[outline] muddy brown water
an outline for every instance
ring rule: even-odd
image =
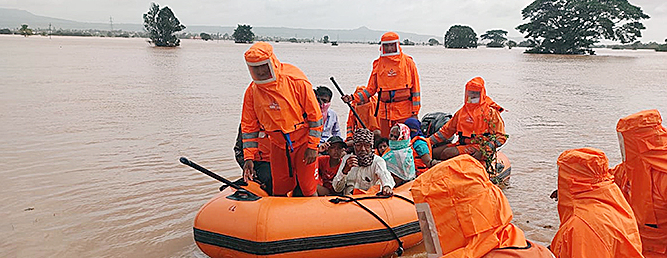
[[[185,156],[222,175],[232,178],[240,175],[232,150],[240,115],[242,95],[250,80],[242,55],[249,46],[227,42],[183,40],[181,48],[169,49],[149,47],[145,39],[0,36],[0,219],[0,257],[193,257],[197,251],[192,235],[192,221],[198,209],[218,191],[218,182],[177,162],[180,156]],[[555,56],[522,54],[522,48],[456,50],[425,46],[403,47],[403,51],[414,58],[420,74],[422,91],[422,114],[438,111],[454,112],[462,105],[464,84],[473,76],[482,76],[487,82],[487,93],[508,111],[503,114],[510,140],[503,150],[512,161],[511,185],[504,190],[514,211],[514,221],[530,239],[547,245],[558,228],[559,221],[555,202],[547,197],[556,187],[556,157],[567,148],[596,147],[606,152],[613,166],[621,160],[614,126],[619,118],[644,109],[655,109],[667,114],[667,54],[650,51],[618,51],[600,49],[597,56]],[[273,43],[278,59],[301,67],[314,85],[331,85],[329,77],[334,76],[345,92],[351,93],[357,85],[366,85],[373,61],[378,55],[378,45],[340,45]],[[347,117],[347,109],[335,93],[333,107],[343,124]],[[424,257],[423,246],[407,251],[408,257]]]

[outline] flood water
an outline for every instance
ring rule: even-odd
[[[0,257],[192,257],[197,249],[193,239],[192,223],[197,210],[218,191],[220,183],[178,162],[179,156],[185,156],[217,173],[232,178],[242,173],[233,157],[232,149],[240,116],[242,95],[250,80],[242,54],[249,46],[224,42],[182,41],[182,47],[171,49],[149,47],[145,39],[0,36],[0,247]],[[511,185],[504,190],[514,211],[514,222],[525,231],[527,238],[546,245],[556,232],[559,223],[555,202],[547,197],[557,186],[556,158],[566,148],[595,147],[605,151],[612,166],[621,161],[615,127],[618,118],[646,109],[656,109],[667,115],[667,54],[650,51],[619,51],[600,49],[595,56],[524,55],[521,48],[501,49],[452,50],[441,47],[415,46],[402,49],[416,61],[422,88],[422,114],[438,111],[455,112],[462,104],[465,83],[474,76],[481,76],[487,81],[487,94],[508,110],[503,116],[510,139],[503,150],[512,161]],[[378,45],[340,45],[272,43],[279,60],[299,66],[314,85],[332,86],[328,78],[334,76],[347,94],[367,82],[372,62],[378,55]],[[334,93],[333,107],[344,126],[348,110]],[[425,256],[419,249],[407,251],[414,257]]]

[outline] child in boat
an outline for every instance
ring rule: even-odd
[[[374,146],[376,155],[381,156],[386,153],[389,149],[389,142],[388,138],[381,137],[376,141]]]
[[[318,196],[331,195],[338,193],[333,189],[332,181],[336,174],[340,166],[342,157],[345,153],[346,144],[340,136],[331,136],[324,144],[327,149],[328,155],[322,155],[317,158],[318,166],[318,170],[320,181],[319,185],[317,187]]]
[[[395,183],[387,169],[385,161],[380,157],[374,154],[372,149],[373,137],[373,133],[369,130],[364,128],[356,129],[353,135],[354,149],[355,153],[346,155],[342,159],[341,163],[345,165],[340,167],[332,182],[334,190],[343,194],[351,194],[354,189],[368,190],[374,185],[380,184],[382,187],[382,194],[387,195],[392,195]]]
[[[415,118],[409,118],[404,122],[410,129],[410,136],[411,138],[410,145],[412,149],[417,177],[423,173],[428,169],[439,163],[440,161],[433,159],[431,154],[432,150],[428,139],[424,137],[424,136],[421,130],[421,122]]]
[[[399,123],[391,127],[389,134],[389,150],[381,157],[386,161],[388,170],[392,175],[397,185],[400,185],[415,178],[415,165],[413,157],[413,152],[410,146],[410,129],[405,124]]]

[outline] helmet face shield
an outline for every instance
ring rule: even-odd
[[[475,91],[467,90],[466,93],[466,103],[469,103],[476,104],[480,103],[480,91]]]
[[[382,41],[381,44],[381,56],[391,56],[400,54],[399,49],[399,40],[394,40],[390,41]]]
[[[253,80],[256,84],[261,84],[276,81],[275,73],[272,64],[269,59],[263,61],[251,63],[252,62],[247,62],[248,68],[250,72],[251,76]]]

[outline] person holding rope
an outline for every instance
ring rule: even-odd
[[[241,123],[244,157],[243,176],[247,181],[254,177],[253,161],[258,151],[260,131],[264,131],[269,135],[270,143],[270,158],[273,186],[273,194],[279,196],[285,196],[297,186],[297,181],[304,196],[317,196],[318,175],[316,159],[323,126],[322,114],[310,82],[301,70],[294,66],[280,62],[274,54],[272,46],[264,42],[258,42],[245,52],[245,59],[253,81],[246,90],[244,98]]]
[[[361,94],[347,95],[342,97],[343,101],[348,102],[363,103],[367,101],[378,92],[379,100],[377,114],[382,137],[388,138],[390,128],[395,124],[404,122],[408,118],[413,117],[417,118],[421,106],[420,95],[420,87],[419,78],[416,66],[412,58],[402,52],[399,41],[399,35],[393,32],[387,32],[381,37],[380,57],[373,62],[373,69],[370,76],[367,89],[362,91]]]

